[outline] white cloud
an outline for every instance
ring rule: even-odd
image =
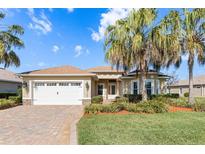
[[[75,56],[73,57],[77,57],[76,58],[83,54],[88,54],[86,55],[90,54],[90,52],[87,48],[83,47],[81,46],[83,45],[76,45],[74,49],[75,53]]]
[[[82,53],[82,46],[80,45],[76,45],[75,48],[75,57],[79,57]]]
[[[103,39],[104,38],[104,34],[106,29],[109,25],[113,25],[118,19],[121,19],[127,17],[129,13],[132,9],[128,9],[112,8],[114,9],[109,9],[106,13],[102,13],[101,15],[100,24],[98,28],[98,29],[97,33],[96,31],[92,31],[92,32],[91,36],[93,40],[97,42]]]
[[[52,31],[52,24],[44,13],[43,10],[40,14],[39,17],[36,17],[34,9],[30,8],[28,10],[28,14],[32,21],[32,22],[29,23],[29,28],[32,29],[37,30],[43,33],[43,34],[47,34],[47,33]]]
[[[37,65],[41,67],[46,66],[46,63],[44,62],[38,62],[38,64]]]
[[[60,47],[56,45],[53,45],[52,50],[55,54],[56,53],[60,50]]]
[[[67,8],[67,10],[70,14],[71,13],[74,11],[74,8]]]

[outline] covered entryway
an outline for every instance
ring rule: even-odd
[[[82,81],[35,81],[33,85],[33,104],[36,105],[82,105],[83,91],[83,85]]]

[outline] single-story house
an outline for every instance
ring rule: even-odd
[[[193,79],[193,93],[194,97],[198,97],[205,96],[205,75],[201,75],[199,76],[195,76]],[[169,86],[168,89],[170,93],[177,93],[181,96],[184,96],[184,93],[188,93],[189,91],[189,80],[180,80],[174,84]]]
[[[80,69],[76,67],[70,66],[60,66],[62,67],[57,67],[27,72],[22,73],[21,75],[23,79],[23,104],[46,105],[79,105],[90,102],[93,96],[102,95],[104,100],[105,101],[114,99],[118,96],[122,96],[124,94],[139,94],[139,84],[140,86],[139,78],[135,71],[126,74],[122,71],[116,70],[109,66],[101,66],[92,68],[85,70]],[[152,70],[147,73],[147,77],[146,84],[148,94],[158,94],[163,93],[165,85],[165,81],[169,77],[165,75]]]
[[[14,73],[10,71],[6,70],[2,68],[0,68],[0,93],[16,93],[18,88],[21,87],[22,83],[22,79]]]

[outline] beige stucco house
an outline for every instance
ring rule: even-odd
[[[0,93],[16,93],[18,88],[21,87],[22,83],[22,79],[14,73],[5,69],[1,68],[0,69]]]
[[[194,97],[198,97],[205,96],[205,75],[201,75],[199,76],[195,76],[193,80],[194,85],[193,86],[193,93]],[[184,96],[184,92],[185,93],[189,92],[189,80],[179,80],[179,81],[172,85],[168,87],[169,92],[172,93],[177,93],[181,96]]]
[[[109,66],[101,66],[92,68],[85,70],[80,69],[76,67],[70,66],[64,66],[60,67],[57,67],[39,70],[21,73],[23,80],[23,104],[46,105],[80,105],[91,101],[92,96],[102,95],[105,102],[116,98],[116,96],[121,96],[124,94],[138,94],[140,84],[138,76],[135,71],[125,74],[121,71],[116,70]],[[148,71],[147,76],[146,85],[148,94],[157,94],[165,92],[165,81],[169,77],[163,74],[153,71]]]

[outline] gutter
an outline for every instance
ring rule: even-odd
[[[20,76],[25,77],[29,77],[32,76],[30,77],[35,76],[97,76],[94,74],[20,74]]]

